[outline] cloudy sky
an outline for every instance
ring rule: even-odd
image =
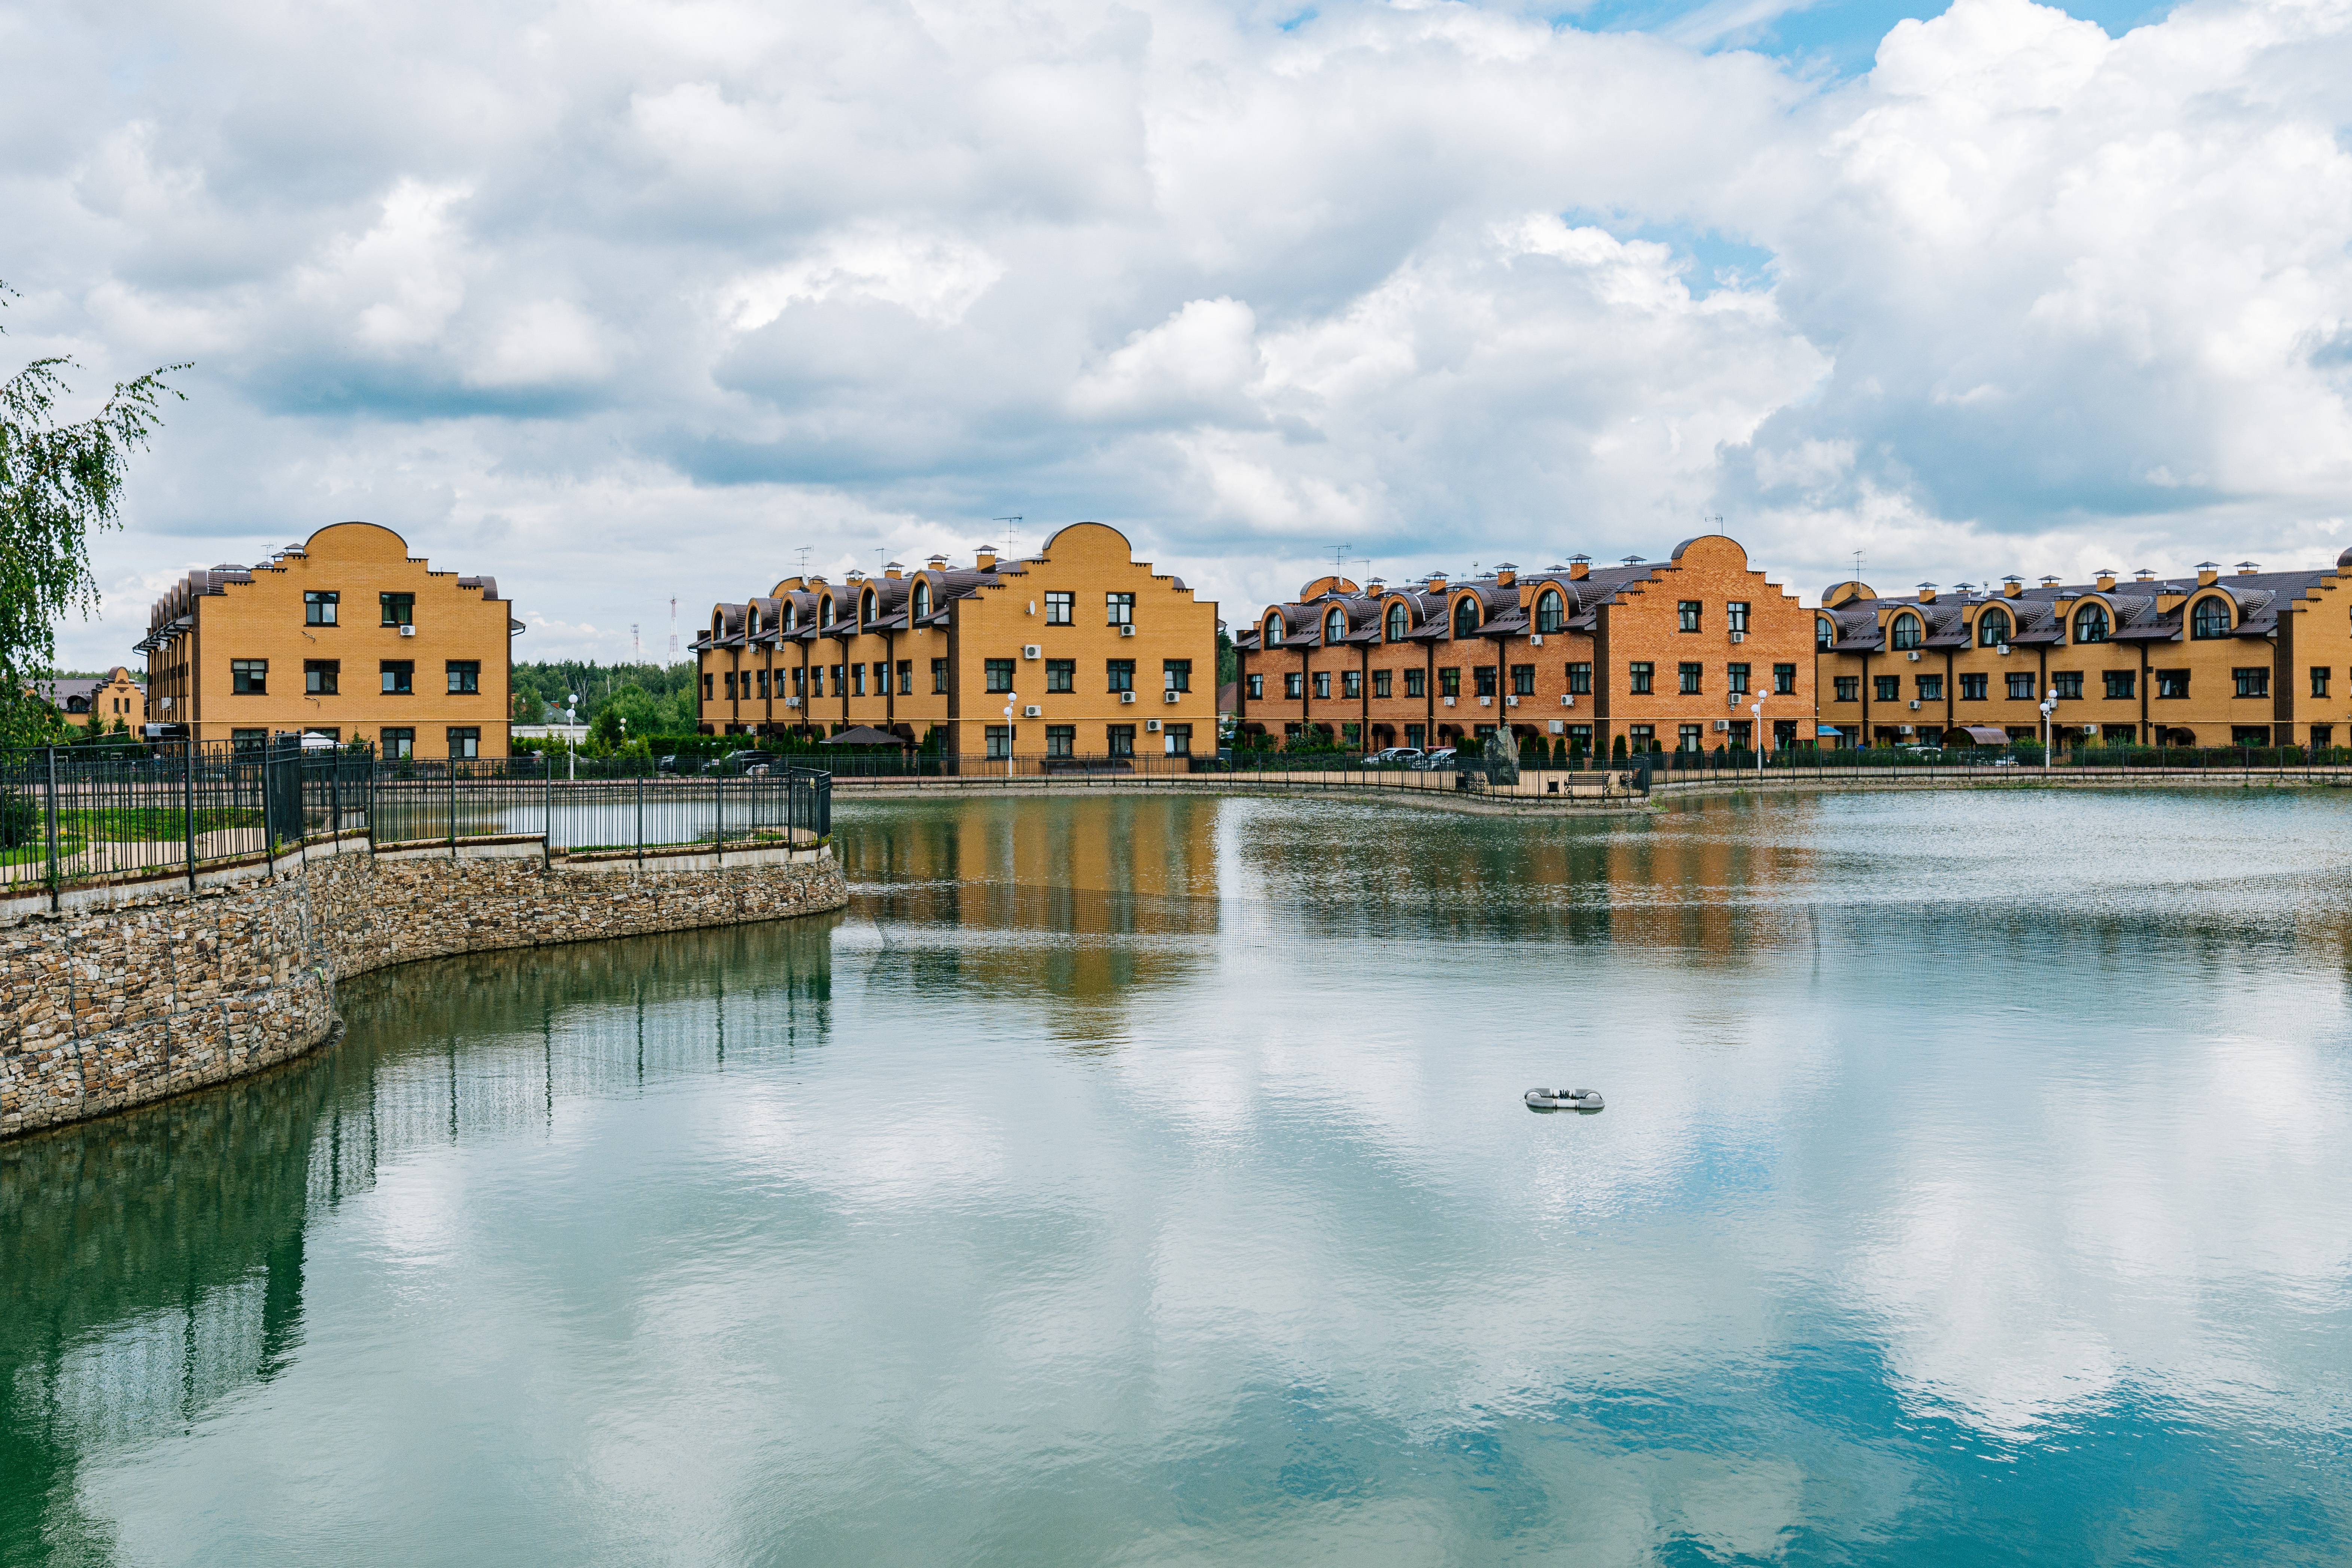
[[[672,595],[686,625],[808,563],[835,572],[1102,518],[1240,617],[1341,552],[1384,575],[1664,551],[1715,519],[1808,600],[1862,558],[1878,586],[2223,561],[2319,564],[2352,540],[2352,0],[2210,0],[2075,14],[2014,0],[1903,9],[1902,0],[1601,0],[1563,13],[1477,5],[1076,0],[319,4],[84,0],[0,5],[0,276],[17,289],[0,354],[74,353],[90,387],[168,360],[195,363],[98,563],[105,617],[63,629],[61,658],[88,666],[127,658],[154,594],[188,566],[249,560],[347,517],[384,522],[440,566],[496,574],[530,627],[516,655],[614,658],[666,644]]]

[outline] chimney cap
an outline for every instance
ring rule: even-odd
[[[1570,555],[1568,559],[1571,563],[1581,563],[1588,562],[1592,558],[1587,553],[1580,552]]]
[[[2055,585],[2063,580],[2057,574],[2044,574],[2039,580],[2040,584],[2044,586]]]
[[[2156,575],[2152,569],[2145,568],[2134,569],[2135,580],[2143,582],[2151,581]]]
[[[2196,563],[2197,570],[2218,570],[2219,563],[2208,561]]]
[[[1940,585],[1932,582],[1922,582],[1914,585],[1921,589],[1935,589]]]
[[[1621,559],[1623,564],[1632,565],[1641,563],[1643,558],[1638,554],[1630,554]]]

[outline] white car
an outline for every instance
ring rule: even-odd
[[[1421,749],[1410,747],[1388,747],[1366,756],[1363,760],[1365,767],[1411,767],[1424,754]]]

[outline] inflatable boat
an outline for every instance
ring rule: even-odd
[[[1598,1111],[1604,1108],[1603,1097],[1596,1091],[1586,1089],[1556,1089],[1538,1088],[1528,1090],[1524,1100],[1529,1109],[1541,1110],[1566,1110]]]

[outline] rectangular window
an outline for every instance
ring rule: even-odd
[[[1406,745],[1416,750],[1425,749],[1426,729],[1424,725],[1417,724],[1405,725]]]
[[[985,755],[988,760],[1007,760],[1011,753],[1011,729],[1005,725],[987,725],[984,731]]]
[[[948,660],[942,658],[930,660],[933,694],[945,694],[948,689]]]
[[[1922,675],[1916,678],[1916,695],[1922,702],[1944,700],[1944,678],[1940,675]]]
[[[1750,690],[1751,665],[1745,663],[1732,663],[1727,665],[1727,690],[1732,693],[1746,694]]]
[[[1373,695],[1376,699],[1391,699],[1393,695],[1393,671],[1387,669],[1372,671]]]
[[[1534,695],[1536,689],[1536,667],[1531,664],[1511,666],[1511,689],[1514,695],[1525,697]]]
[[[1475,691],[1477,696],[1490,699],[1497,694],[1498,670],[1496,667],[1483,666],[1475,668]]]
[[[1677,750],[1688,752],[1696,752],[1704,750],[1703,726],[1694,723],[1683,723],[1678,726]]]
[[[1187,659],[1163,660],[1163,690],[1189,692],[1191,689],[1192,660]]]
[[[338,624],[340,594],[335,591],[306,591],[304,595],[305,624],[312,626],[333,626]]]
[[[2329,748],[2333,746],[2333,725],[2313,725],[2310,729],[2310,743],[2315,748]]]
[[[1988,699],[1989,677],[1984,674],[1963,674],[1959,676],[1959,696],[1962,700],[1982,701]]]
[[[1072,725],[1047,725],[1046,730],[1046,754],[1050,757],[1069,757],[1075,754],[1076,726]]]
[[[810,667],[810,697],[820,699],[825,694],[825,667],[818,665]]]
[[[1014,659],[1007,658],[991,658],[984,661],[985,689],[991,693],[1011,693],[1013,689]]]
[[[852,680],[851,694],[859,697],[866,695],[866,667],[862,661],[849,666]]]
[[[806,695],[806,679],[807,672],[804,667],[796,667],[792,670],[793,693],[800,696]],[[935,661],[935,668],[945,661]]]
[[[451,694],[474,694],[479,692],[479,661],[447,661],[446,666],[447,692]]]
[[[2268,746],[2271,742],[2271,731],[2269,726],[2231,726],[2231,744],[2245,746]]]
[[[1045,689],[1048,693],[1075,691],[1076,659],[1048,659],[1046,663],[1046,677]]]
[[[1773,690],[1776,695],[1794,695],[1796,691],[1797,667],[1792,663],[1776,663],[1773,667]]]
[[[1107,678],[1107,690],[1113,693],[1133,691],[1136,661],[1132,659],[1113,659],[1106,661]],[[1318,695],[1328,695],[1328,691],[1318,690]],[[1321,679],[1328,682],[1328,676]]]
[[[1654,690],[1654,664],[1648,661],[1633,661],[1629,664],[1629,693],[1638,695],[1650,693]]]
[[[713,700],[714,675],[707,672],[700,677],[702,700],[708,702]]]
[[[1314,695],[1319,700],[1328,699],[1330,695],[1330,677],[1328,672],[1318,671],[1313,674]]]
[[[1192,746],[1192,726],[1189,724],[1171,724],[1164,731],[1164,754],[1174,756],[1186,756],[1191,753]]]
[[[1264,696],[1264,676],[1256,674],[1247,677],[1247,699],[1254,700],[1262,700]]]
[[[1114,759],[1132,758],[1135,753],[1136,727],[1130,724],[1107,726],[1108,752]]]
[[[770,672],[767,668],[763,668],[757,672],[756,678],[759,698],[764,700],[770,696],[770,686],[771,682]]]
[[[725,672],[722,677],[724,696],[730,701],[734,700],[737,695],[738,679],[736,672],[730,669]]]
[[[1049,591],[1045,595],[1045,622],[1049,625],[1073,625],[1074,616],[1075,594],[1071,592]]]
[[[415,753],[415,731],[411,728],[387,728],[379,731],[382,752],[386,759],[399,760],[412,758]]]
[[[404,626],[413,624],[414,613],[414,593],[380,593],[381,624],[384,626]]]
[[[1734,601],[1727,604],[1727,629],[1734,633],[1744,634],[1748,630],[1749,603]]]
[[[1648,752],[1655,743],[1654,727],[1648,724],[1630,725],[1628,732],[1630,748],[1636,753]]]
[[[2329,694],[2330,667],[2311,667],[2309,670],[2311,697],[2325,698]]]
[[[2061,671],[2052,673],[2051,680],[2059,699],[2068,700],[2080,700],[2083,694],[2084,674],[2079,671]]]
[[[2137,670],[2108,670],[2104,672],[2105,696],[2111,700],[2134,698],[2137,694]]]
[[[1458,666],[1439,670],[1440,685],[1440,695],[1448,698],[1459,698],[1461,691],[1461,673]]]
[[[1304,677],[1301,672],[1293,671],[1284,674],[1285,698],[1290,700],[1298,700],[1304,696]]]
[[[1112,626],[1132,625],[1135,595],[1131,593],[1110,593],[1106,595],[1107,605],[1107,624]]]
[[[1588,661],[1569,663],[1566,667],[1567,689],[1570,694],[1580,695],[1589,695],[1592,689],[1592,664]]]
[[[1678,664],[1678,693],[1683,694],[1697,694],[1701,692],[1703,664],[1692,661],[1685,661]]]
[[[2035,679],[2032,673],[2010,674],[2006,679],[2008,699],[2011,700],[2033,700],[2035,697]]]
[[[231,663],[232,690],[234,694],[266,694],[268,661],[264,659],[233,659]]]
[[[267,748],[268,738],[267,729],[252,728],[232,729],[230,737],[233,750],[239,752],[259,752]]]
[[[1685,600],[1678,602],[1678,629],[1685,633],[1694,633],[1701,630],[1702,602]]]
[[[2242,698],[2267,698],[2270,671],[2269,667],[2241,667],[2232,670],[2236,696]]]
[[[1426,688],[1426,669],[1408,668],[1405,672],[1405,696],[1410,699],[1425,699],[1427,694]]]
[[[1899,679],[1892,676],[1873,677],[1875,700],[1888,702],[1899,700]]]
[[[315,695],[334,695],[339,693],[340,661],[311,660],[304,663],[305,694]]]
[[[1578,723],[1568,726],[1569,747],[1572,755],[1589,755],[1592,746],[1592,726],[1588,723]]]
[[[837,662],[830,667],[831,686],[835,696],[839,697],[845,694],[846,690],[845,666]],[[1004,661],[1009,665],[1011,661]]]
[[[1353,700],[1362,699],[1361,671],[1349,670],[1342,673],[1342,698]]]
[[[383,661],[380,665],[381,691],[384,694],[410,694],[413,690],[414,664],[409,661]]]
[[[2137,725],[2111,723],[2101,725],[2102,741],[2107,745],[2128,745],[2137,743]]]
[[[480,752],[480,730],[474,727],[451,727],[446,730],[447,756],[454,760],[478,758]]]
[[[1843,702],[1853,702],[1859,700],[1860,678],[1855,676],[1833,677],[1834,700]]]

